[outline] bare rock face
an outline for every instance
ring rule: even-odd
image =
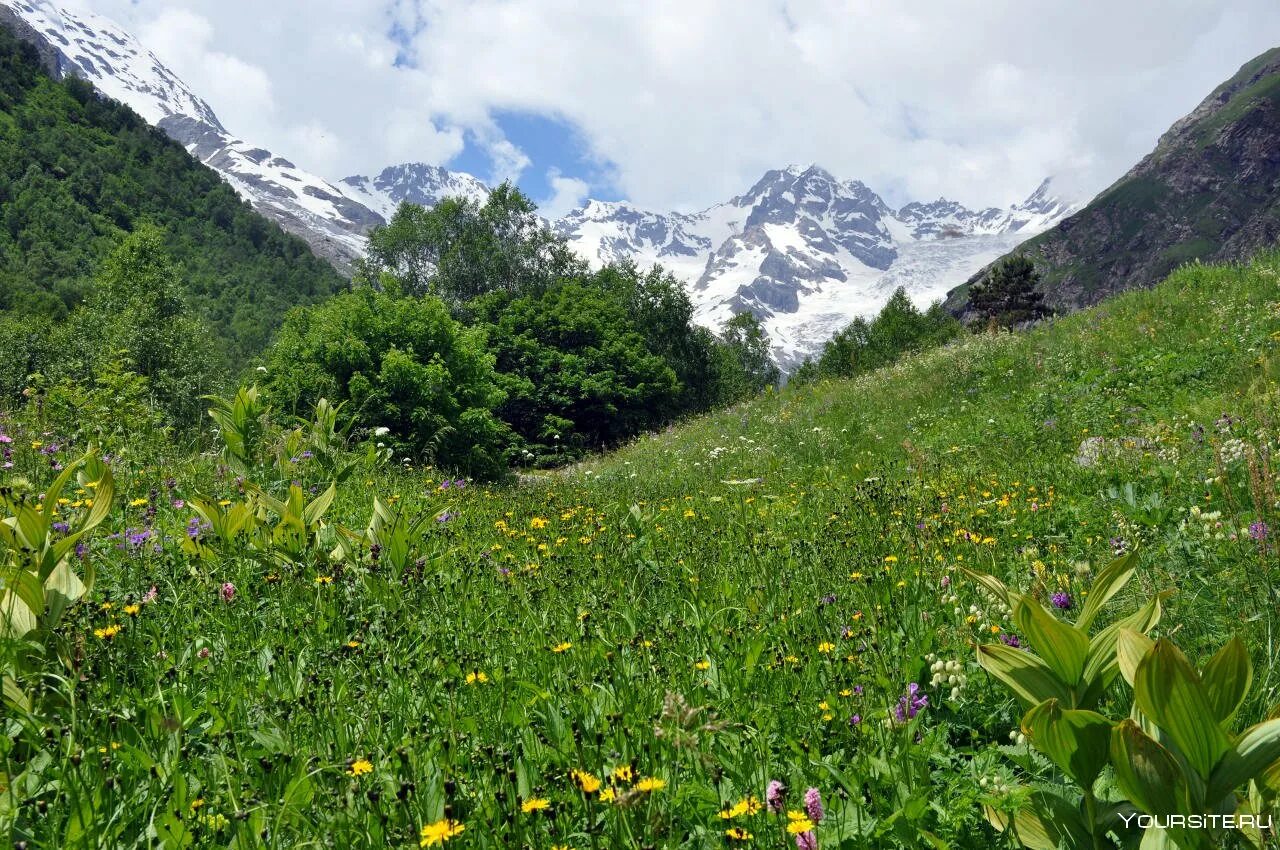
[[[1118,291],[1155,285],[1184,262],[1239,260],[1280,240],[1280,47],[1253,59],[1162,136],[1153,152],[1078,213],[1013,251],[1031,257],[1041,271],[1046,304],[1062,312],[1089,306]],[[967,290],[987,273],[985,268],[948,295],[947,307],[963,315]]]

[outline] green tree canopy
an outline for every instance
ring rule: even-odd
[[[1036,289],[1042,280],[1031,259],[1021,254],[1007,257],[994,265],[983,279],[971,288],[969,295],[969,305],[981,318],[1008,327],[1049,316],[1050,311],[1043,303],[1043,295]]]
[[[507,465],[504,453],[511,439],[508,428],[491,413],[505,400],[493,370],[493,357],[485,349],[484,331],[462,327],[451,318],[445,305],[436,298],[410,298],[362,286],[315,306],[295,309],[288,314],[268,358],[266,386],[274,401],[283,409],[299,415],[308,413],[319,398],[349,403],[343,413],[370,430],[384,426],[401,452],[471,476],[490,478],[502,476]]]

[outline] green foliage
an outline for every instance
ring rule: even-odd
[[[800,384],[814,379],[853,377],[891,364],[904,356],[943,344],[957,337],[962,332],[962,326],[936,302],[923,313],[913,305],[904,288],[899,287],[875,318],[869,321],[858,317],[825,344],[817,361],[806,360],[791,379]]]
[[[552,282],[540,290],[522,295],[494,293],[467,306],[487,338],[507,398],[495,412],[522,437],[525,462],[562,462],[587,450],[612,446],[688,414],[704,411],[729,399],[732,375],[721,367],[719,342],[692,323],[692,308],[679,283],[657,268],[644,275],[632,266],[608,266],[596,274]]]
[[[386,272],[392,274],[407,294],[418,296],[430,295],[442,299],[455,311],[472,299],[490,292],[522,293],[537,291],[553,279],[581,272],[585,266],[539,218],[531,201],[507,181],[492,191],[483,204],[464,198],[446,198],[429,210],[411,203],[402,204],[389,223],[370,234],[368,256],[361,271],[368,281],[379,281]]]
[[[990,322],[1005,327],[1010,327],[1043,318],[1050,312],[1043,302],[1043,295],[1037,288],[1040,284],[1040,277],[1032,260],[1022,254],[1014,254],[996,263],[982,280],[969,290],[969,306],[985,323]]]
[[[0,26],[0,311],[23,317],[63,319],[91,291],[95,270],[122,237],[149,222],[160,228],[164,250],[182,267],[181,292],[213,327],[221,346],[237,364],[263,349],[283,313],[292,306],[321,298],[342,287],[342,279],[304,243],[253,212],[219,176],[124,106],[98,95],[89,84],[74,78],[54,83],[41,69],[33,50]]]
[[[58,353],[47,368],[51,375],[86,382],[92,380],[108,358],[120,359],[128,370],[145,379],[152,405],[164,411],[167,421],[180,428],[191,428],[201,417],[199,397],[215,388],[225,371],[206,324],[187,310],[181,290],[181,271],[170,261],[160,230],[144,224],[124,238],[118,247],[104,260],[88,300],[73,312],[58,334]]]
[[[721,338],[734,368],[727,370],[731,378],[727,395],[734,400],[750,397],[778,384],[781,378],[781,372],[771,359],[768,335],[759,320],[750,312],[735,313],[722,327]]]
[[[491,478],[505,474],[505,452],[510,440],[509,429],[490,412],[503,401],[482,331],[458,326],[439,299],[402,297],[365,286],[313,307],[291,311],[267,360],[266,386],[273,401],[292,415],[312,408],[322,398],[344,403],[343,414],[369,431],[384,427],[404,454],[473,476]]]
[[[219,436],[223,445],[222,456],[229,468],[241,475],[247,474],[262,463],[269,406],[255,384],[249,387],[241,387],[231,400],[209,395],[203,398],[211,404],[207,412],[218,428]]]
[[[93,589],[94,573],[91,564],[82,564],[83,574],[77,574],[74,564],[76,545],[105,520],[110,512],[114,489],[111,471],[94,454],[68,464],[38,502],[9,488],[0,488],[0,503],[5,513],[0,519],[0,621],[0,640],[20,639],[38,630],[48,632],[56,627],[68,609]],[[59,501],[70,482],[78,475],[82,486],[93,486],[92,503],[68,518],[66,531],[54,529]]]

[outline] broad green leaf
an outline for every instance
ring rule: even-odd
[[[1280,759],[1280,719],[1272,719],[1251,727],[1241,734],[1235,745],[1213,772],[1208,783],[1208,793],[1210,802],[1220,799],[1251,780],[1261,776]]]
[[[977,658],[979,665],[1012,690],[1025,707],[1035,706],[1048,699],[1057,699],[1068,704],[1072,703],[1069,689],[1045,662],[1031,653],[1000,644],[980,645],[977,650]]]
[[[1080,684],[1089,650],[1089,639],[1082,631],[1056,618],[1033,599],[1022,597],[1014,611],[1014,620],[1021,632],[1028,637],[1037,653],[1067,686],[1073,688]]]
[[[1090,789],[1108,760],[1112,723],[1105,717],[1092,711],[1068,709],[1064,711],[1057,700],[1047,700],[1026,713],[1022,721],[1022,730],[1037,748],[1083,788]]]
[[[1146,734],[1130,719],[1125,719],[1116,726],[1112,734],[1110,752],[1117,785],[1129,800],[1146,813],[1160,816],[1186,813],[1190,808],[1186,779],[1174,756],[1164,747]]]
[[[1156,723],[1201,778],[1207,779],[1220,759],[1230,748],[1230,743],[1217,721],[1205,689],[1194,669],[1179,649],[1167,639],[1160,639],[1139,664],[1135,672],[1134,692],[1136,706]]]
[[[1129,629],[1121,629],[1118,634],[1118,640],[1116,646],[1116,655],[1118,668],[1126,682],[1132,687],[1138,665],[1149,653],[1154,647],[1155,642],[1145,634]]]
[[[1134,573],[1137,563],[1137,549],[1113,561],[1099,573],[1089,590],[1076,624],[1078,628],[1087,633],[1092,623],[1104,605],[1126,585]]]
[[[18,595],[8,589],[0,591],[0,638],[20,638],[39,628],[36,615]]]
[[[1091,639],[1089,658],[1086,662],[1084,680],[1090,684],[1088,690],[1080,705],[1093,705],[1119,674],[1117,654],[1117,643],[1120,630],[1129,629],[1141,633],[1149,632],[1160,620],[1162,613],[1162,601],[1168,597],[1169,592],[1162,592],[1149,600],[1137,611],[1106,627]]]
[[[42,618],[46,628],[51,628],[59,623],[66,609],[85,595],[86,587],[65,560],[57,564],[46,583],[46,609]]]
[[[331,482],[329,488],[309,504],[302,512],[303,522],[307,527],[311,527],[318,523],[333,502],[336,496],[336,483]]]
[[[984,807],[988,821],[1000,832],[1011,831],[1022,845],[1033,850],[1083,850],[1094,845],[1084,818],[1076,806],[1055,794],[1045,791],[1037,791],[1032,793],[1010,822],[1008,815],[990,807]]]
[[[30,712],[30,703],[26,695],[19,687],[15,679],[7,675],[2,677],[2,691],[4,700],[15,708],[24,712]]]
[[[1239,637],[1233,637],[1202,667],[1201,678],[1216,720],[1224,726],[1232,719],[1248,692],[1252,682],[1252,667],[1248,652]]]
[[[109,514],[114,496],[114,479],[109,467],[104,464],[98,464],[94,469],[100,469],[101,473],[95,480],[97,485],[91,490],[92,494],[93,504],[83,526],[79,530],[86,531],[94,528],[103,522]]]
[[[1004,583],[992,576],[961,567],[961,571],[972,580],[981,585],[994,594],[997,598],[1011,609],[1015,607],[1021,596],[1015,592],[1011,591]]]

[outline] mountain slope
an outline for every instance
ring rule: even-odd
[[[1250,61],[1161,137],[1154,151],[1078,213],[1015,250],[1032,258],[1042,272],[1047,303],[1065,311],[1093,304],[1120,290],[1153,285],[1177,266],[1188,261],[1237,260],[1280,240],[1280,47]],[[948,306],[962,312],[967,290],[976,277],[949,295]]]
[[[839,180],[817,165],[770,171],[744,194],[695,214],[646,212],[626,203],[589,202],[554,224],[556,231],[595,265],[630,259],[641,265],[661,264],[687,283],[700,323],[716,329],[736,312],[749,311],[761,319],[772,340],[774,359],[786,370],[794,367],[854,318],[876,313],[896,287],[903,286],[918,304],[932,301],[990,261],[1069,214],[1075,207],[1053,196],[1048,179],[1025,201],[1009,208],[972,211],[955,202],[911,203],[895,211],[861,181]]]
[[[364,251],[364,234],[384,219],[328,181],[259,146],[235,137],[222,125],[212,108],[129,33],[103,16],[71,9],[44,0],[0,0],[0,22],[8,22],[22,38],[35,43],[55,79],[69,74],[91,82],[102,93],[126,105],[185,146],[195,156],[223,175],[241,196],[288,231],[305,239],[317,253],[345,271]]]
[[[251,210],[226,183],[127,107],[100,96],[93,87],[73,75],[57,83],[47,73],[48,59],[0,25],[0,308],[29,316],[64,314],[86,292],[100,261],[124,232],[147,220],[165,230],[171,255],[182,264],[190,298],[213,324],[232,359],[242,359],[263,348],[285,309],[331,294],[344,284],[337,272],[312,254],[306,245]]]

